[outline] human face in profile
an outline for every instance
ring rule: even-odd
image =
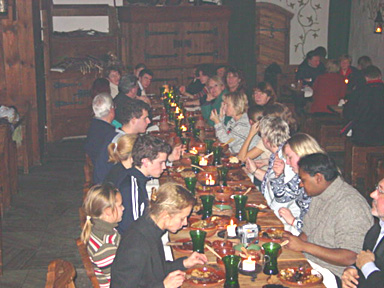
[[[142,116],[139,118],[134,118],[133,121],[133,125],[131,126],[135,127],[136,132],[139,133],[145,133],[148,125],[151,122],[149,118],[148,111],[143,109],[142,112],[143,110]]]
[[[172,233],[175,233],[181,229],[188,224],[187,221],[189,215],[190,215],[193,206],[189,206],[179,211],[177,214],[167,214],[169,215],[165,225],[165,229]]]
[[[121,221],[122,219],[123,212],[125,208],[124,207],[122,203],[122,197],[120,193],[117,193],[116,196],[116,201],[115,206],[113,212],[113,223],[117,223]]]
[[[297,174],[299,169],[298,164],[300,158],[291,148],[289,144],[286,144],[284,149],[286,161],[287,164],[292,167],[292,170]]]
[[[153,160],[145,159],[146,161],[146,167],[147,175],[145,176],[150,176],[155,178],[159,178],[163,172],[166,168],[166,164],[167,158],[168,157],[167,153],[161,152],[160,151],[157,158]]]
[[[370,195],[371,198],[373,199],[372,204],[372,215],[378,217],[382,220],[384,220],[384,179],[382,179],[378,184],[376,188]]]

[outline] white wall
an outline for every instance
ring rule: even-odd
[[[376,11],[370,11],[367,5],[370,2],[381,3],[384,7],[384,1],[376,0],[371,1],[363,0],[353,0],[352,4],[350,33],[349,46],[349,52],[353,58],[353,64],[356,65],[357,59],[361,56],[366,55],[370,57],[375,65],[379,67],[384,75],[384,34],[373,34],[374,22],[372,18],[376,17]]]
[[[271,0],[265,1],[256,0],[256,2],[266,2],[275,4],[293,13],[294,15],[291,21],[290,46],[290,65],[300,64],[305,57],[305,54],[319,46],[327,47],[328,39],[328,26],[329,4],[329,0],[302,1],[296,0]]]

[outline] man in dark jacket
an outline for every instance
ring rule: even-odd
[[[382,76],[380,69],[375,66],[370,66],[363,70],[363,74],[365,77],[366,83],[362,88],[357,90],[350,95],[350,98],[346,104],[343,111],[344,118],[348,121],[352,121],[352,140],[356,145],[371,146],[379,146],[384,145],[384,84],[381,78]]]
[[[298,69],[296,73],[296,80],[301,80],[303,83],[303,85],[307,85],[312,86],[317,77],[325,72],[325,67],[323,63],[321,63],[320,59],[320,55],[315,51],[311,51],[307,53],[306,58],[298,67]]]
[[[372,207],[372,214],[379,218],[379,223],[376,223],[367,233],[364,241],[363,250],[357,256],[355,267],[349,267],[345,269],[343,275],[342,274],[343,287],[353,288],[357,287],[362,288],[384,288],[384,243],[383,239],[384,233],[384,178],[379,183],[375,191],[372,192],[370,196],[373,200]]]

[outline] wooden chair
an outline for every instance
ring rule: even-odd
[[[56,259],[50,263],[48,267],[47,278],[45,288],[75,288],[74,279],[76,275],[76,271],[74,267],[70,262],[59,259]]]
[[[85,181],[85,182],[83,186],[83,199],[84,199],[88,191],[93,185],[93,173],[94,167],[91,159],[86,153],[85,158],[84,171]]]
[[[89,257],[86,246],[85,245],[81,240],[79,237],[76,241],[77,246],[85,269],[86,271],[86,273],[90,280],[93,288],[100,288],[99,283],[96,277],[94,272],[94,268],[92,263]]]
[[[383,153],[384,149],[384,146],[359,146],[355,145],[348,139],[345,145],[345,149],[344,166],[345,164],[344,173],[345,179],[349,182],[355,187],[360,180],[364,185],[364,189],[368,188],[367,183],[366,177],[368,169],[367,157],[368,153]]]
[[[374,190],[376,185],[380,180],[384,178],[384,151],[380,152],[370,153],[367,153],[367,164],[368,166],[366,176],[366,190],[367,194],[366,197],[369,197],[370,192]]]

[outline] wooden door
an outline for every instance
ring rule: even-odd
[[[290,20],[294,17],[292,13],[276,5],[268,3],[256,3],[256,27],[255,48],[257,68],[257,81],[263,81],[264,77],[264,72],[267,67],[274,62],[275,62],[282,67],[289,65]]]

